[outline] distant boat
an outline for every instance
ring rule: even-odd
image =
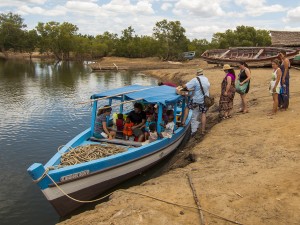
[[[288,48],[268,47],[233,47],[235,48],[223,49],[206,50],[201,56],[206,62],[213,64],[219,64],[223,65],[225,64],[229,64],[233,66],[237,66],[240,61],[245,61],[249,66],[254,67],[261,67],[270,66],[272,60],[278,58],[278,55],[282,50],[286,52],[288,58],[291,59],[298,54],[298,50]]]
[[[176,120],[183,117],[186,105],[186,97],[181,95],[176,95],[176,88],[164,85],[160,86],[152,86],[132,85],[107,91],[90,96],[93,105],[91,116],[91,126],[71,140],[63,147],[44,165],[37,163],[32,164],[27,170],[34,181],[39,187],[47,199],[61,216],[66,215],[83,204],[77,200],[85,201],[90,200],[123,181],[141,173],[161,160],[174,151],[182,143],[186,143],[190,136],[191,130],[191,121],[192,111],[189,112],[186,122],[186,126],[176,126],[173,134],[167,138],[160,137],[156,141],[149,143],[143,143],[118,139],[111,140],[94,138],[93,135],[98,105],[98,101],[107,101],[110,106],[113,102],[119,101],[119,112],[125,114],[129,111],[123,111],[123,103],[131,103],[137,101],[141,102],[146,105],[151,104],[156,104],[158,108],[157,130],[160,134],[163,111],[168,106],[173,108],[174,114],[174,122],[181,122]],[[93,156],[91,161],[87,161],[84,157],[81,162],[76,160],[77,164],[71,164],[63,165],[63,156],[66,154],[80,155],[72,151],[79,148],[83,149],[83,154],[96,154],[96,150],[89,150],[85,148],[92,146],[99,149],[101,155],[104,147],[106,146],[110,152],[114,149],[123,147],[123,151],[99,158]],[[113,126],[113,119],[112,117],[108,118],[108,126]]]
[[[300,54],[297,55],[293,58],[291,62],[292,62],[292,64],[296,65],[300,65]]]
[[[195,56],[195,51],[190,51],[188,52],[183,52],[183,54],[182,54],[184,59],[187,60],[192,60]]]

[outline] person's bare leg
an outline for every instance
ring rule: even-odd
[[[185,123],[189,113],[189,109],[187,106],[184,111],[184,116],[182,121],[182,125],[185,125]]]
[[[144,136],[143,134],[139,136],[138,141],[139,142],[143,142]]]
[[[273,114],[276,114],[278,109],[278,95],[279,94],[275,93],[273,95],[273,112],[272,110]]]
[[[206,113],[202,113],[201,116],[201,130],[202,128],[201,133],[204,134],[206,130]]]
[[[248,94],[243,94],[245,95],[241,95],[242,101],[242,111],[243,113],[247,113],[248,111],[247,102],[246,95]]]

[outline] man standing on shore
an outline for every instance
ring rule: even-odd
[[[208,109],[207,108],[204,104],[204,96],[201,89],[200,85],[200,81],[203,88],[204,94],[209,97],[210,82],[209,84],[208,78],[204,76],[203,71],[201,68],[197,70],[196,77],[191,80],[183,86],[183,88],[192,89],[194,89],[194,94],[191,100],[188,104],[188,109],[192,110],[191,127],[192,136],[194,136],[196,133],[200,124],[199,117],[201,113],[201,134],[205,134],[206,124],[206,113]],[[188,110],[186,110],[184,115],[183,124],[185,123],[186,118],[188,114]]]

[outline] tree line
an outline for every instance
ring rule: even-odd
[[[151,36],[143,35],[136,35],[134,28],[130,26],[122,31],[120,37],[118,34],[107,32],[93,36],[80,34],[76,25],[66,22],[61,23],[53,21],[45,23],[39,22],[35,28],[31,30],[26,30],[27,26],[20,15],[9,12],[0,14],[0,51],[4,53],[8,51],[25,52],[31,54],[37,50],[41,53],[51,53],[59,60],[79,59],[79,60],[100,58],[107,56],[116,56],[133,58],[154,57],[159,57],[165,60],[176,60],[181,59],[183,52],[190,51],[196,51],[196,56],[200,56],[205,50],[219,48],[224,48],[242,46],[270,46],[271,42],[271,38],[268,30],[257,30],[253,27],[245,26],[237,26],[235,30],[228,29],[223,33],[219,32],[214,34],[210,43],[205,39],[197,39],[189,40],[185,34],[186,30],[182,26],[180,21],[168,21],[165,19],[156,23]]]

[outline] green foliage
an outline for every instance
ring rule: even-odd
[[[193,39],[192,41],[188,43],[188,51],[195,51],[198,55],[199,56],[205,51],[211,48],[210,45],[210,43],[205,39]]]
[[[188,40],[186,36],[185,35],[185,29],[180,25],[182,24],[178,21],[172,21],[168,22],[165,18],[164,20],[157,22],[154,28],[153,29],[153,35],[155,38],[159,43],[161,47],[157,53],[165,59],[172,59],[176,58],[183,52],[187,51],[188,47]]]
[[[43,23],[38,23],[37,27],[36,28],[41,38],[40,43],[40,48],[41,52],[46,52],[48,51],[53,52],[57,59],[61,59],[65,58],[68,59],[70,51],[74,50],[75,49],[76,33],[78,29],[77,26],[74,25],[70,23],[65,22],[61,24],[57,22],[52,21],[45,24]]]
[[[0,14],[0,46],[2,51],[8,50],[10,49],[21,50],[24,33],[22,29],[26,27],[25,23],[24,25],[23,23],[23,19],[19,16],[21,15],[14,14],[10,12],[11,13],[3,14],[5,13]]]
[[[30,30],[28,31],[24,31],[24,37],[22,47],[23,45],[23,50],[30,53],[31,54],[38,46],[38,45],[40,38],[38,35],[36,30]]]
[[[134,28],[130,26],[122,31],[120,37],[116,34],[108,32],[94,36],[88,35],[77,34],[78,29],[77,26],[67,22],[61,23],[53,21],[45,23],[38,23],[35,30],[23,30],[27,26],[23,23],[23,19],[19,15],[11,13],[0,14],[0,49],[4,52],[10,49],[32,53],[37,47],[42,52],[50,52],[54,54],[58,60],[63,59],[68,60],[71,56],[81,60],[89,58],[96,58],[108,56],[135,57],[150,57],[157,56],[166,60],[173,60],[180,59],[183,52],[190,51],[195,51],[198,57],[206,50],[216,48],[224,48],[240,46],[268,46],[272,43],[268,30],[256,30],[255,28],[246,26],[239,26],[234,30],[227,29],[224,33],[220,32],[214,34],[211,43],[205,39],[194,39],[190,41],[185,34],[185,30],[179,21],[170,21],[164,20],[157,22],[153,28],[153,32],[152,36],[143,35],[141,36],[136,35]]]
[[[271,38],[268,31],[264,30],[257,30],[253,27],[245,26],[238,26],[237,25],[236,30],[227,30],[223,33],[219,33],[219,32],[214,34],[212,40],[211,44],[217,48],[225,48],[243,46],[270,46],[271,44]]]

